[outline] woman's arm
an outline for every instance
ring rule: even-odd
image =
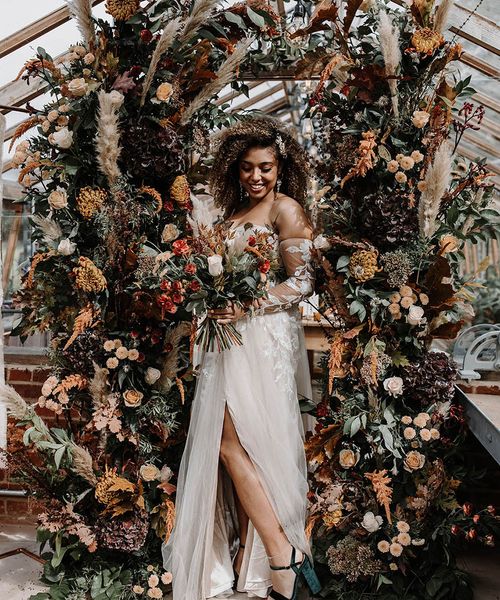
[[[301,301],[313,293],[314,289],[314,270],[311,257],[312,243],[312,229],[304,210],[300,204],[290,198],[286,198],[279,201],[279,212],[275,222],[280,238],[279,249],[288,278],[284,281],[268,289],[268,297],[260,300],[254,313],[259,314],[266,312],[274,312],[287,309]]]

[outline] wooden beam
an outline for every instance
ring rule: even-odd
[[[62,6],[41,18],[24,27],[20,30],[1,40],[0,41],[0,59],[13,52],[19,48],[38,38],[70,20],[70,14],[67,6]],[[100,4],[103,0],[93,0],[91,4],[95,5]]]
[[[32,78],[29,84],[23,80],[14,81],[0,87],[0,104],[10,106],[20,106],[32,100],[47,90],[48,86],[46,82],[40,78]],[[0,111],[5,114],[11,111],[5,108]]]
[[[463,139],[476,146],[489,155],[495,158],[500,159],[500,149],[497,147],[490,144],[467,132],[463,134]]]
[[[484,94],[480,93],[477,93],[472,96],[472,99],[490,109],[500,114],[500,102]]]
[[[251,97],[233,108],[232,112],[236,111],[243,110],[264,99],[275,93],[279,92],[283,88],[281,83],[275,86],[268,88],[263,92],[253,97]]]
[[[461,57],[459,61],[488,76],[496,79],[500,79],[500,71],[488,63],[471,54],[467,52],[464,52]]]

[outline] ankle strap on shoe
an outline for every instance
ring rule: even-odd
[[[270,565],[270,569],[275,571],[293,569],[295,572],[295,567],[296,567],[300,566],[301,562],[297,562],[295,561],[296,555],[296,551],[295,547],[292,546],[292,548],[290,564],[286,566],[276,566]],[[274,558],[272,557],[267,557],[270,558]]]

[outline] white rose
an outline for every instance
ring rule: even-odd
[[[176,225],[172,223],[168,223],[164,228],[161,237],[163,243],[168,243],[174,240],[179,236],[180,232]]]
[[[73,139],[73,132],[69,131],[67,127],[62,127],[60,130],[53,133],[49,136],[49,142],[53,145],[57,146],[62,149],[67,149],[71,147]]]
[[[68,83],[67,87],[69,91],[73,96],[80,97],[84,96],[88,90],[88,85],[84,78],[75,78]]]
[[[123,104],[124,98],[123,94],[122,94],[116,90],[112,90],[108,95],[111,102],[115,108],[118,108]]]
[[[209,273],[214,277],[219,276],[223,272],[222,259],[221,255],[214,255],[207,258]]]
[[[159,379],[161,375],[161,371],[157,369],[152,367],[148,367],[148,368],[145,375],[145,381],[148,385],[152,385]]]
[[[402,394],[403,388],[403,378],[396,376],[387,378],[383,382],[383,387],[390,395],[394,397]]]
[[[314,239],[313,244],[316,249],[321,250],[328,251],[331,247],[331,245],[328,240],[323,234],[320,234]]]
[[[64,188],[57,187],[56,189],[49,194],[48,198],[48,202],[51,208],[55,210],[60,210],[58,209],[66,208],[68,204],[67,199],[67,194]]]
[[[418,111],[418,110],[413,112],[412,121],[415,127],[419,128],[423,128],[427,123],[429,121],[430,115],[428,112],[424,111]]]
[[[364,515],[362,522],[362,527],[368,531],[368,532],[372,533],[378,530],[382,524],[383,519],[380,515],[375,516],[373,512],[369,511]]]
[[[74,252],[76,248],[76,243],[72,242],[67,238],[61,240],[59,244],[57,249],[59,253],[66,256],[70,255]]]
[[[424,311],[422,307],[418,306],[412,305],[409,310],[407,317],[407,323],[411,325],[419,325],[422,321],[424,315]]]

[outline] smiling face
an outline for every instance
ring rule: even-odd
[[[278,159],[272,147],[251,147],[242,156],[239,162],[239,179],[242,186],[249,196],[251,200],[258,201],[262,201],[270,194],[272,194],[276,185],[280,167]]]

